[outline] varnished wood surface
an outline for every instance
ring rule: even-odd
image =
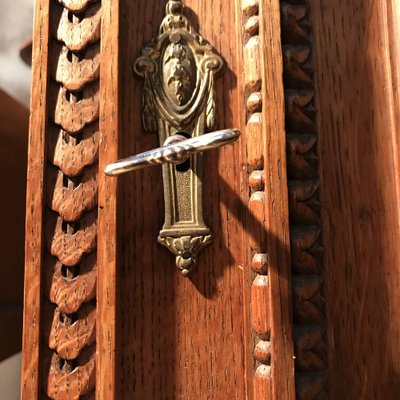
[[[144,134],[141,127],[141,82],[132,75],[132,64],[144,45],[156,35],[166,9],[158,2],[101,2],[103,18],[99,19],[100,1],[53,1],[48,4],[36,29],[40,37],[42,29],[51,28],[48,43],[49,54],[42,52],[42,63],[34,61],[34,69],[45,65],[49,71],[38,77],[41,85],[40,95],[34,91],[33,105],[45,114],[39,122],[34,119],[30,129],[39,129],[39,140],[33,135],[32,150],[36,152],[41,169],[35,169],[35,161],[30,159],[30,178],[45,187],[31,199],[34,188],[28,185],[28,203],[45,212],[33,219],[28,217],[27,253],[34,261],[38,277],[33,275],[31,261],[27,262],[26,280],[35,284],[27,296],[35,302],[26,306],[26,340],[31,333],[35,341],[25,352],[23,398],[79,399],[121,399],[125,398],[162,399],[265,399],[294,398],[289,251],[289,233],[285,161],[284,106],[278,1],[260,3],[256,0],[213,3],[214,11],[210,14],[208,4],[195,0],[186,2],[186,14],[196,28],[225,57],[226,69],[217,80],[217,107],[220,127],[237,127],[243,131],[240,143],[205,155],[204,202],[205,218],[214,233],[214,243],[199,257],[199,269],[191,279],[185,279],[176,271],[174,258],[155,242],[163,219],[161,171],[154,168],[119,178],[120,189],[117,193],[117,180],[103,176],[103,167],[118,158],[158,146],[157,134]],[[29,364],[27,358],[33,348],[35,356]]]
[[[205,218],[214,233],[213,244],[204,250],[198,259],[198,269],[191,279],[186,279],[176,270],[174,257],[157,243],[156,239],[163,222],[163,192],[160,168],[151,168],[121,178],[122,214],[122,258],[120,263],[119,322],[117,327],[122,351],[118,371],[119,398],[155,399],[161,397],[165,399],[177,399],[246,398],[244,363],[245,324],[243,311],[244,269],[246,262],[246,244],[240,220],[243,207],[240,197],[241,169],[240,146],[226,146],[220,152],[208,152],[205,157],[205,179],[203,185]],[[121,18],[121,59],[126,61],[121,69],[123,114],[121,136],[121,157],[159,146],[157,134],[144,134],[141,125],[141,81],[132,77],[132,63],[146,43],[154,37],[165,14],[165,4],[157,1],[139,2],[121,1],[121,9],[125,10]],[[220,127],[238,126],[241,112],[238,100],[238,63],[235,45],[237,34],[235,23],[235,6],[233,2],[213,1],[213,13],[206,2],[186,1],[186,13],[199,31],[224,56],[227,67],[217,80],[217,107]]]
[[[0,291],[0,361],[13,355],[21,350],[22,324],[23,275],[24,251],[23,253],[24,233],[26,174],[29,114],[27,109],[0,89],[0,166],[3,176],[4,190],[0,199],[0,215],[4,225],[8,229],[3,229],[0,234],[0,252],[2,256]]]
[[[399,120],[399,49],[398,42],[399,14],[398,1],[384,1],[366,2],[332,0],[314,2],[312,12],[314,28],[315,72],[318,94],[320,167],[322,175],[322,215],[326,273],[325,277],[330,399],[383,399],[394,400],[400,397],[400,357],[399,339],[400,335],[399,258],[399,154],[398,150]]]
[[[95,385],[96,326],[96,275],[97,217],[99,120],[99,12],[101,3],[88,7],[88,2],[71,0],[62,5],[57,0],[46,2],[37,1],[36,6],[34,37],[32,105],[31,112],[27,196],[24,333],[23,344],[22,385],[21,397],[28,400],[41,398],[60,399],[93,398]]]
[[[52,280],[52,286],[46,286],[42,294],[42,327],[41,337],[43,349],[40,355],[41,377],[41,395],[54,399],[76,399],[94,396],[96,376],[97,300],[96,286],[97,272],[100,268],[97,262],[98,188],[98,161],[100,98],[100,40],[99,33],[101,2],[89,7],[89,2],[72,0],[62,3],[51,0],[49,18],[50,33],[48,65],[49,69],[47,97],[48,101],[47,117],[46,146],[44,224],[45,228],[44,243],[45,262],[43,266],[43,276],[46,281]]]
[[[280,78],[283,74],[280,18],[279,14],[280,6],[279,1],[260,1],[261,25],[261,66],[263,77],[262,93],[263,99],[263,150],[265,169],[265,180],[266,246],[269,262],[271,310],[272,374],[272,388],[271,399],[283,399],[295,400],[294,373],[294,366],[291,295],[290,246],[290,240],[286,159],[286,148],[284,102],[284,87]],[[258,396],[260,400],[266,398],[266,394]],[[251,304],[251,308],[256,305]]]
[[[271,82],[283,72],[280,62],[279,3],[268,3],[261,8],[258,1],[228,2],[214,1],[212,14],[206,2],[186,1],[185,12],[200,32],[224,57],[227,66],[216,80],[219,127],[238,127],[243,131],[240,143],[205,155],[205,178],[203,183],[205,219],[214,233],[213,243],[199,256],[199,268],[190,279],[184,279],[176,270],[173,257],[155,242],[163,221],[163,195],[160,168],[147,169],[121,178],[120,249],[117,332],[121,353],[117,373],[118,398],[211,399],[233,398],[237,399],[294,398],[293,361],[290,322],[290,296],[288,280],[288,224],[281,224],[287,212],[283,102],[283,87],[274,90]],[[123,107],[121,130],[121,157],[158,146],[157,134],[144,134],[140,122],[141,104],[141,82],[132,76],[131,66],[143,46],[156,35],[158,24],[164,16],[164,5],[154,1],[139,4],[123,1],[121,5],[121,60],[125,60],[121,72],[121,103]],[[267,55],[263,53],[259,32],[263,32],[269,42],[272,34],[274,46]],[[265,195],[263,175],[266,156],[270,157],[265,168],[266,184],[273,188]],[[266,59],[277,53],[277,61],[270,63]],[[261,9],[266,13],[260,29]],[[275,285],[272,289],[269,280],[269,272]],[[262,65],[268,70],[264,76]],[[270,137],[270,129],[277,135]],[[248,129],[244,124],[249,117]]]
[[[31,104],[32,104],[29,127],[28,167],[27,182],[25,260],[24,307],[21,376],[21,399],[28,400],[37,399],[40,391],[39,384],[40,369],[39,358],[41,343],[40,333],[42,268],[43,209],[44,197],[43,188],[45,156],[45,132],[47,124],[47,76],[49,0],[39,0],[35,2],[34,19],[33,52]]]
[[[103,172],[106,165],[118,159],[119,153],[120,122],[121,108],[119,88],[121,84],[119,77],[120,62],[119,53],[119,2],[112,0],[102,0],[103,17],[102,22],[101,58],[100,103],[100,140],[102,145],[99,150],[99,217],[98,234],[99,238],[97,258],[99,268],[98,273],[97,296],[97,319],[96,396],[96,400],[118,400],[119,398],[116,393],[116,386],[119,379],[117,363],[117,355],[125,350],[116,343],[117,327],[116,321],[119,311],[119,304],[117,304],[117,264],[118,260],[117,229],[117,190],[118,180],[106,176]]]
[[[26,230],[25,308],[23,341],[22,398],[170,399],[294,399],[293,343],[295,348],[296,394],[297,399],[396,399],[400,397],[398,340],[400,336],[398,264],[399,214],[399,9],[396,0],[369,2],[274,0],[213,1],[211,13],[208,1],[188,0],[186,13],[197,29],[223,55],[227,67],[217,80],[217,109],[220,127],[238,127],[242,132],[240,143],[205,155],[204,206],[205,219],[214,232],[214,241],[199,258],[199,270],[188,280],[177,273],[172,255],[155,242],[163,221],[161,170],[153,168],[121,178],[118,193],[117,182],[99,175],[106,163],[159,145],[156,134],[145,134],[141,127],[141,82],[133,76],[132,65],[143,46],[155,36],[164,14],[164,1],[138,1],[40,0],[36,2]],[[293,334],[291,327],[291,284],[293,288]]]

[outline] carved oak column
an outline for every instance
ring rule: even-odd
[[[107,287],[105,278],[97,282],[99,269],[103,278],[105,273],[112,278],[115,257],[105,261],[103,254],[107,250],[110,256],[115,255],[113,248],[107,242],[98,247],[98,230],[108,229],[109,240],[114,239],[113,220],[115,205],[111,199],[117,188],[103,183],[99,175],[99,153],[103,154],[100,164],[109,163],[108,157],[115,157],[117,140],[104,156],[104,144],[116,131],[108,115],[113,110],[105,103],[100,104],[101,91],[109,90],[108,99],[117,108],[117,81],[106,78],[116,70],[113,62],[104,63],[104,56],[117,49],[116,30],[110,32],[110,18],[118,8],[106,0],[37,0],[35,7],[35,20],[33,50],[33,76],[27,199],[25,298],[22,377],[21,399],[83,399],[104,398],[106,391],[96,392],[96,360],[105,358],[108,353],[97,351],[103,347],[101,331],[95,328],[99,310],[105,317],[115,311],[114,304],[109,304],[106,312],[101,294]],[[107,222],[107,228],[99,220],[99,211]],[[113,284],[108,293],[108,304],[115,288]],[[99,180],[103,188],[99,197]],[[114,49],[110,49],[110,41],[114,43]],[[101,17],[105,8],[107,17]],[[114,51],[113,57],[118,57],[118,51]],[[112,335],[103,340],[110,342]],[[99,152],[100,141],[103,147]],[[107,264],[108,269],[100,268]]]

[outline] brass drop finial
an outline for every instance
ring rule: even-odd
[[[167,16],[168,14],[177,15],[182,14],[184,7],[182,0],[169,0],[166,7],[166,12]]]
[[[166,15],[161,25],[160,30],[160,34],[168,31],[174,29],[184,29],[192,33],[192,28],[189,22],[183,13],[184,7],[182,0],[169,0],[166,6]]]

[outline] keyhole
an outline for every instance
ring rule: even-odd
[[[191,162],[190,158],[180,164],[175,165],[176,171],[182,173],[184,173],[188,171],[191,167]],[[191,138],[191,134],[185,131],[180,131],[175,133],[178,135],[180,135],[186,137],[187,139]]]

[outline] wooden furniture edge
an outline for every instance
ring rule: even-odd
[[[251,237],[249,249],[249,278],[251,286],[250,303],[250,321],[253,346],[251,350],[252,356],[253,371],[247,371],[247,375],[250,379],[248,390],[250,398],[259,399],[295,399],[293,342],[292,335],[292,306],[290,248],[290,239],[286,161],[286,137],[282,55],[280,21],[280,2],[275,0],[241,0],[243,39],[243,69],[244,91],[243,98],[246,115],[246,122],[243,134],[247,153],[247,164],[249,195],[248,201],[250,214],[249,231]]]
[[[101,47],[100,108],[100,136],[99,159],[99,200],[98,233],[100,239],[98,243],[97,322],[97,351],[96,374],[96,400],[111,400],[116,398],[117,347],[116,339],[117,297],[117,263],[118,259],[117,230],[117,184],[118,180],[113,177],[106,177],[103,171],[106,165],[118,159],[119,118],[120,114],[119,105],[119,0],[102,0],[103,15],[102,24]]]
[[[21,399],[28,400],[38,399],[39,395],[40,373],[39,363],[40,341],[41,311],[41,278],[43,243],[43,214],[45,149],[45,136],[47,124],[47,87],[49,24],[49,0],[36,0],[34,11],[33,56],[31,106],[30,113],[28,159],[26,218],[24,306],[22,350],[21,385]]]

